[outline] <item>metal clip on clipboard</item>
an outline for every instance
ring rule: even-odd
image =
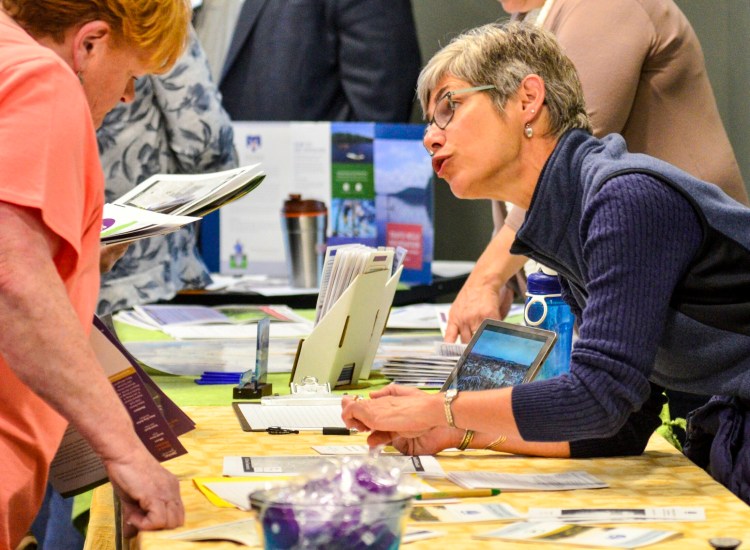
[[[341,396],[332,394],[330,383],[318,383],[317,377],[311,376],[307,376],[298,383],[291,382],[290,386],[291,394],[281,396],[277,395],[273,396],[261,397],[261,405],[335,405],[339,404],[341,400]]]

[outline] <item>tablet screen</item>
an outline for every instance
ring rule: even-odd
[[[446,381],[443,390],[454,387],[460,391],[502,388],[530,381],[537,375],[540,367],[556,340],[556,334],[550,331],[492,320],[486,320],[477,331],[458,362],[454,370]]]

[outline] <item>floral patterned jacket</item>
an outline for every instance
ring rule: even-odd
[[[231,121],[221,105],[221,96],[211,78],[205,56],[195,34],[191,33],[189,47],[170,72],[163,75],[140,78],[136,84],[136,100],[129,104],[121,104],[109,113],[97,134],[101,160],[106,179],[106,201],[111,202],[155,173],[196,173],[218,171],[237,166],[237,155],[234,148]],[[130,307],[136,304],[171,299],[179,289],[203,287],[212,280],[196,247],[195,226],[168,235],[135,241],[110,272],[103,275],[97,312],[103,314]]]

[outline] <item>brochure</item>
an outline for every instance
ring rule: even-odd
[[[705,510],[701,507],[678,507],[619,508],[588,508],[582,509],[530,508],[528,512],[528,521],[561,521],[567,523],[626,523],[696,521],[705,521]]]
[[[454,504],[419,506],[412,509],[410,519],[420,523],[471,523],[489,521],[501,521],[518,520],[524,517],[511,506],[503,503],[495,504]]]
[[[592,527],[556,522],[518,522],[488,533],[478,534],[474,538],[487,539],[497,539],[541,543],[566,544],[610,548],[638,548],[659,542],[680,534],[673,531],[655,530],[639,528],[610,528]]]
[[[131,417],[136,432],[148,450],[161,462],[187,453],[177,437],[193,429],[195,425],[163,392],[143,371],[136,361],[97,317],[89,339],[98,359]],[[50,482],[64,498],[82,493],[106,482],[108,478],[105,469],[98,456],[78,432],[71,425],[66,431],[50,470]]]
[[[321,277],[320,290],[316,306],[315,325],[323,318],[358,275],[383,270],[389,270],[392,275],[399,266],[394,264],[395,249],[377,249],[358,244],[329,246],[326,251]]]
[[[145,180],[130,191],[116,200],[113,204],[130,206],[161,213],[176,215],[186,215],[202,217],[226,204],[239,199],[257,187],[265,179],[265,174],[259,167],[259,163],[228,170],[204,174],[157,174]]]
[[[124,205],[106,203],[103,208],[102,226],[100,238],[102,244],[113,244],[129,242],[143,238],[170,233],[201,218],[196,217],[162,214]]]
[[[584,471],[574,471],[546,474],[513,474],[473,471],[462,471],[448,473],[449,480],[466,489],[495,488],[501,489],[505,492],[510,491],[550,491],[607,488],[607,483]]]
[[[269,318],[273,321],[303,323],[311,326],[311,322],[293,311],[290,307],[283,305],[223,305],[211,307],[198,305],[147,304],[149,305],[135,305],[129,318],[133,321],[155,328],[163,329],[167,327],[195,325],[218,324],[244,324],[255,323],[264,318]]]
[[[234,507],[244,510],[250,511],[248,495],[256,491],[268,489],[282,485],[288,484],[296,479],[301,479],[297,475],[271,475],[265,476],[259,475],[250,477],[193,478],[193,482],[196,486],[212,504],[218,507]],[[413,476],[406,477],[399,485],[399,491],[408,494],[417,494],[437,491],[420,478]]]
[[[335,463],[337,459],[332,457],[323,457],[316,455],[295,455],[291,456],[224,456],[223,475],[228,476],[250,476],[276,474],[285,475],[319,471],[322,466],[326,464]],[[414,456],[392,455],[381,455],[378,459],[390,463],[394,468],[398,468],[405,474],[410,473],[429,478],[445,478],[445,473],[435,457],[431,456]]]

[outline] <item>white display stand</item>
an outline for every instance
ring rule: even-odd
[[[308,337],[300,341],[290,381],[299,384],[307,377],[315,377],[319,383],[329,383],[332,388],[357,385],[360,379],[367,379],[383,332],[403,267],[399,268],[390,278],[388,269],[358,275],[332,307],[318,323]]]

